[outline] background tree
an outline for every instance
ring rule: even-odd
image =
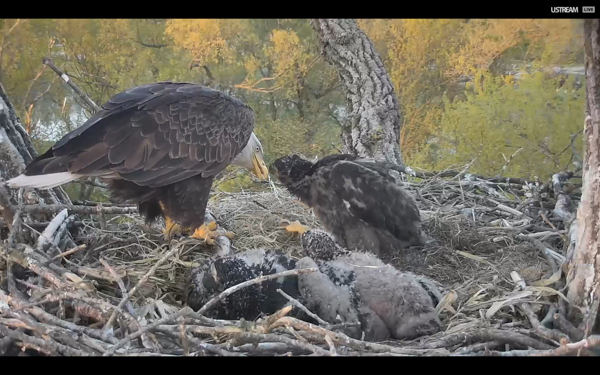
[[[377,159],[403,165],[399,144],[400,131],[403,119],[392,84],[382,61],[369,38],[358,26],[354,19],[313,19],[311,23],[320,41],[325,56],[338,72],[345,88],[349,118],[342,128],[342,136],[345,152]]]
[[[9,190],[4,185],[4,181],[17,176],[24,170],[26,165],[38,155],[31,142],[27,133],[21,124],[12,104],[5,92],[4,87],[0,83],[0,214],[10,229],[17,213],[17,207],[19,203],[30,204],[36,203],[57,204],[71,204],[70,199],[60,187],[48,190],[36,191],[30,190],[19,199],[17,190]]]
[[[583,169],[583,187],[581,201],[577,214],[577,241],[569,271],[568,278],[569,287],[567,297],[577,306],[581,309],[582,315],[573,310],[573,315],[583,320],[586,336],[600,333],[599,317],[598,313],[600,302],[600,238],[598,234],[600,230],[600,95],[600,19],[585,19],[584,43],[585,55],[585,68],[587,83],[587,115],[584,128],[586,150]]]

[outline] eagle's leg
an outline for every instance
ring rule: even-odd
[[[310,230],[311,228],[305,225],[302,225],[299,221],[295,221],[286,226],[285,229],[289,232],[296,232],[300,234],[301,234]]]
[[[176,235],[180,235],[180,237],[183,233],[183,232],[180,225],[175,222],[169,217],[165,217],[165,228],[163,231],[164,234],[166,239],[170,239],[174,237]]]
[[[166,239],[169,240],[174,236],[183,234],[183,230],[180,225],[175,222],[171,218],[167,213],[167,210],[164,202],[160,200],[158,202],[162,212],[165,222],[165,229],[162,231]]]
[[[165,238],[169,239],[173,238],[173,236],[177,234],[181,235],[182,234],[182,230],[179,224],[175,223],[170,217],[166,216],[165,217],[165,228],[163,232],[165,236]]]
[[[204,240],[207,244],[212,245],[216,242],[214,239],[220,236],[225,236],[231,239],[235,238],[234,237],[234,233],[229,231],[223,230],[218,230],[218,226],[216,222],[212,220],[212,222],[203,225],[197,228],[190,237]]]

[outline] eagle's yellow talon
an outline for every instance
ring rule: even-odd
[[[217,223],[214,221],[211,222],[206,225],[206,226],[209,231],[215,231],[218,227]]]
[[[295,221],[286,226],[285,229],[289,232],[296,232],[300,234],[301,234],[310,230],[311,228],[307,226],[303,225],[298,221]]]
[[[218,230],[218,225],[214,221],[207,224],[204,224],[200,227],[195,230],[191,237],[194,238],[204,240],[207,244],[211,245],[215,245],[215,239],[220,236],[225,236],[231,239],[234,237],[234,233],[229,231],[222,230]]]

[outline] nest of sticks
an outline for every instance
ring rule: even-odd
[[[6,355],[129,356],[251,356],[255,355],[364,356],[597,355],[598,340],[595,335],[584,339],[584,333],[565,318],[569,302],[563,292],[566,266],[570,260],[574,240],[571,226],[580,195],[580,185],[574,184],[573,173],[562,172],[546,183],[500,178],[487,178],[451,171],[435,175],[421,171],[404,183],[417,199],[423,216],[423,229],[431,239],[425,249],[406,259],[386,259],[396,267],[429,277],[443,286],[444,297],[436,308],[444,327],[437,334],[408,341],[365,342],[347,337],[325,322],[315,325],[287,316],[292,309],[306,308],[293,299],[284,309],[253,322],[214,320],[202,314],[246,286],[274,277],[262,277],[224,291],[196,313],[184,304],[189,271],[214,256],[256,248],[281,249],[296,258],[304,257],[297,235],[284,230],[285,225],[297,220],[315,229],[321,226],[313,214],[284,190],[273,185],[261,193],[215,193],[209,203],[209,210],[221,227],[236,233],[233,241],[220,236],[215,247],[187,237],[166,242],[161,234],[162,223],[146,226],[134,207],[84,202],[70,206],[18,205],[11,232],[6,231],[0,254],[0,352]],[[50,222],[35,221],[37,213],[54,213]],[[287,277],[297,276],[298,270],[286,271]]]

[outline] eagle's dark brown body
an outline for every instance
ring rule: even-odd
[[[278,159],[272,164],[272,171],[286,187],[289,191],[312,209],[326,230],[334,235],[340,245],[351,250],[369,251],[378,255],[387,255],[412,246],[423,246],[424,242],[420,228],[420,215],[415,199],[394,180],[385,164],[368,159],[346,154],[328,155],[315,163],[306,160],[297,155],[286,156]]]
[[[95,114],[81,126],[65,136],[47,151],[29,164],[21,176],[10,181],[16,186],[26,186],[42,188],[59,185],[75,179],[87,176],[96,176],[108,179],[113,195],[117,198],[137,203],[141,214],[149,221],[162,214],[182,226],[196,228],[204,223],[204,215],[211,186],[215,176],[229,165],[250,141],[255,123],[253,110],[242,102],[219,91],[191,83],[159,82],[133,88],[116,94]]]

